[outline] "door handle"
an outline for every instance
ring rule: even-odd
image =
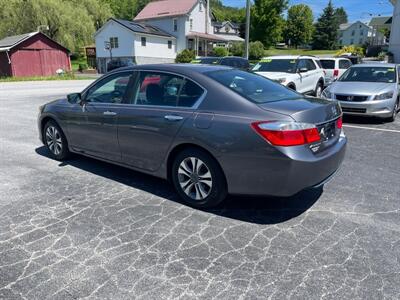
[[[172,115],[167,115],[163,117],[165,118],[163,119],[170,121],[179,121],[183,120],[183,117],[182,116]]]
[[[102,113],[104,114],[102,115],[110,116],[114,116],[118,114],[115,112],[110,111],[106,111]]]

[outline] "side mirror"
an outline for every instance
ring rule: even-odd
[[[300,68],[299,71],[299,73],[304,73],[308,72],[308,69],[304,67],[305,68]]]
[[[81,100],[81,93],[72,93],[67,95],[67,99],[69,103],[74,104],[79,103]]]

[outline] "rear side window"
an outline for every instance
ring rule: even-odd
[[[325,69],[335,69],[335,60],[320,60],[321,64],[324,70]]]
[[[141,72],[138,81],[135,96],[131,104],[139,105],[143,105],[181,107],[192,107],[200,98],[205,93],[203,89],[193,82],[177,75],[154,72]]]
[[[297,99],[302,96],[277,83],[255,74],[239,70],[222,70],[218,71],[211,71],[204,74],[247,99],[258,104],[286,100],[290,100]]]
[[[339,69],[346,69],[350,68],[351,64],[352,65],[350,61],[346,60],[340,60],[339,63]]]
[[[313,60],[309,59],[307,61],[307,66],[308,70],[315,70],[317,69],[315,64]]]

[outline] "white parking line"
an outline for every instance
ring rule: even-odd
[[[361,126],[349,125],[345,124],[347,125],[343,125],[343,127],[352,128],[362,129],[375,131],[390,132],[396,133],[400,133],[400,130],[385,129],[381,128],[367,127]]]

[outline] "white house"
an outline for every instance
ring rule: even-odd
[[[206,55],[212,50],[215,43],[224,42],[228,42],[225,38],[215,35],[213,30],[212,21],[212,13],[207,7],[207,0],[162,0],[148,3],[144,8],[134,19],[135,22],[143,22],[149,25],[155,26],[168,33],[176,37],[177,43],[177,52],[187,49],[195,50],[197,55]]]
[[[400,1],[398,0],[391,0],[392,3],[395,7],[393,16],[391,33],[390,38],[389,51],[393,53],[394,54],[394,58],[396,63],[400,63]]]
[[[95,34],[97,64],[98,72],[105,73],[107,64],[111,59],[116,60],[133,62],[138,64],[155,63],[165,63],[174,62],[177,49],[175,36],[172,35],[156,27],[131,21],[110,18]],[[106,49],[105,44],[108,44],[110,49]]]
[[[341,24],[339,29],[338,42],[339,46],[358,45],[362,45],[372,40],[373,39],[383,43],[384,41],[384,35],[379,32],[373,32],[371,27],[359,21],[355,22],[356,23],[351,23]]]
[[[214,31],[214,34],[218,37],[222,38],[230,42],[244,42],[244,39],[239,36],[239,31],[240,29],[238,24],[229,21],[225,21],[223,22],[214,22],[212,23]]]

